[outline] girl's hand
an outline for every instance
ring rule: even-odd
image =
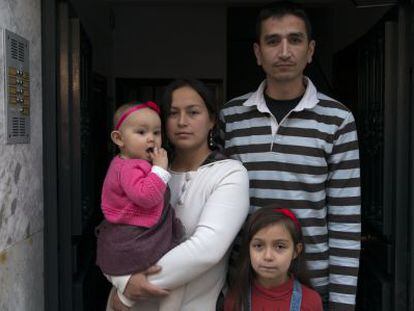
[[[166,150],[162,148],[156,147],[154,147],[153,152],[150,153],[150,157],[153,165],[157,165],[157,166],[161,167],[166,170],[168,167],[168,158]]]
[[[135,301],[145,299],[151,297],[160,297],[168,295],[169,293],[168,291],[153,285],[147,281],[147,276],[149,275],[158,273],[162,268],[159,266],[152,266],[145,271],[138,273],[134,274],[129,280],[123,294],[128,298]]]
[[[124,305],[121,301],[118,295],[117,291],[114,291],[114,293],[112,297],[111,306],[113,310],[114,311],[129,311],[130,309],[130,308]]]

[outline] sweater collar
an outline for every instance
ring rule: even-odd
[[[309,78],[305,76],[304,81],[306,88],[305,92],[301,100],[298,104],[292,111],[300,111],[306,109],[310,109],[316,106],[319,101],[317,92],[316,88],[312,82]],[[266,104],[264,97],[264,92],[266,85],[266,80],[264,80],[259,86],[257,90],[253,93],[251,95],[243,104],[244,106],[251,107],[255,106],[259,112],[266,113],[270,112]]]
[[[266,288],[261,285],[257,282],[255,281],[253,284],[253,289],[257,294],[261,296],[265,296],[271,299],[284,299],[289,296],[291,295],[293,288],[293,283],[294,279],[291,277],[289,280],[282,284],[278,286],[270,288]]]

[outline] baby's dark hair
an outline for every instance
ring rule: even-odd
[[[294,244],[295,249],[300,242],[303,246],[303,239],[302,232],[299,224],[283,213],[279,212],[277,207],[273,206],[261,208],[252,214],[248,219],[243,228],[242,235],[242,242],[236,268],[236,273],[231,279],[229,294],[234,302],[234,311],[243,310],[247,310],[248,304],[248,295],[252,280],[254,279],[254,272],[251,266],[250,249],[250,243],[256,233],[262,229],[275,224],[281,224],[287,229],[291,236]],[[306,286],[311,287],[305,263],[303,257],[303,249],[292,262],[288,272]]]

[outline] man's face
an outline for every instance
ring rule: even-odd
[[[303,20],[293,15],[286,15],[279,18],[268,18],[262,22],[260,38],[260,42],[254,44],[254,50],[257,60],[258,65],[261,65],[267,76],[267,79],[273,80],[274,82],[285,83],[301,81],[303,77],[303,72],[307,64],[311,62],[315,46],[315,41],[309,41],[306,31],[305,24]]]

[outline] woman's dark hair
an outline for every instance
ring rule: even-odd
[[[303,246],[303,239],[301,230],[299,230],[291,218],[277,211],[277,207],[273,206],[260,208],[250,216],[243,228],[242,236],[242,242],[235,272],[230,284],[229,295],[234,302],[233,311],[247,310],[248,304],[248,295],[252,280],[254,279],[254,272],[251,266],[250,251],[250,242],[257,232],[264,228],[278,223],[283,224],[290,234],[294,243],[294,249],[301,242]],[[292,262],[288,272],[306,286],[311,287],[305,263],[303,259],[304,249]]]
[[[199,94],[199,95],[203,100],[206,107],[208,111],[210,119],[214,122],[213,135],[213,141],[217,138],[218,134],[217,127],[217,123],[218,109],[214,98],[211,92],[207,86],[202,82],[198,80],[194,79],[177,79],[168,84],[164,92],[161,104],[161,115],[162,123],[164,127],[163,134],[164,132],[164,137],[163,141],[167,143],[164,147],[170,152],[174,151],[172,147],[168,142],[166,134],[165,127],[171,107],[172,99],[173,92],[178,89],[185,87],[189,87]]]
[[[257,17],[256,24],[256,42],[260,44],[260,39],[263,21],[264,21],[270,18],[281,18],[287,15],[291,15],[295,16],[299,18],[304,21],[307,36],[309,41],[312,40],[312,28],[311,23],[307,14],[300,4],[295,3],[288,1],[280,1],[278,2],[273,2],[266,5],[262,8]]]

